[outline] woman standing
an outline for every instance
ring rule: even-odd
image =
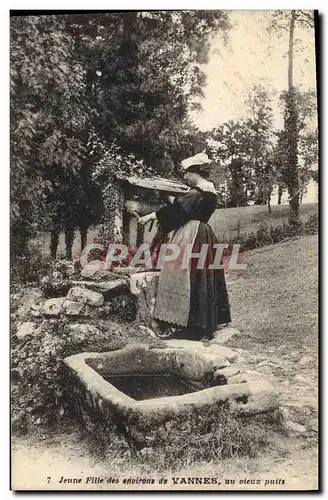
[[[207,180],[210,161],[204,152],[182,161],[181,166],[185,174],[185,181],[190,187],[188,193],[179,198],[170,199],[171,203],[157,211],[139,219],[140,224],[144,224],[153,219],[157,219],[160,229],[168,235],[168,242],[177,245],[181,251],[181,256],[186,247],[192,248],[192,253],[198,253],[207,248],[205,265],[198,267],[198,258],[191,258],[188,266],[181,266],[182,260],[175,261],[175,265],[164,265],[161,270],[154,311],[154,319],[173,336],[198,340],[205,337],[210,339],[219,325],[226,324],[231,321],[229,304],[223,269],[212,269],[208,267],[213,263],[216,251],[214,245],[218,242],[208,221],[216,209],[217,203],[217,195],[213,184]]]

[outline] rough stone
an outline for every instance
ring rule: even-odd
[[[126,279],[114,279],[116,280],[104,281],[72,281],[71,284],[74,287],[82,287],[99,293],[104,295],[105,297],[110,295],[111,297],[117,295],[124,293],[129,290],[129,286]]]
[[[288,420],[284,422],[284,425],[286,429],[293,431],[297,433],[304,434],[306,431],[306,427],[302,425],[297,423],[290,420]]]
[[[319,427],[318,423],[318,419],[316,418],[312,419],[309,423],[309,427],[312,431],[317,432],[318,432]]]
[[[281,408],[280,409],[280,413],[282,418],[286,421],[290,420],[291,417],[290,412],[287,408],[283,407]]]
[[[211,371],[213,372],[218,369],[228,367],[230,364],[229,360],[226,356],[233,358],[232,351],[222,346],[213,346],[207,347],[207,345],[199,341],[193,341],[182,339],[170,339],[163,342],[170,348],[176,349],[181,358],[180,351],[190,353],[190,363],[199,363],[199,359],[203,360],[211,367]],[[189,368],[192,372],[192,367]]]
[[[228,384],[234,384],[247,383],[255,381],[263,380],[263,376],[259,373],[255,371],[249,370],[246,371],[241,373],[240,373],[229,378],[228,379]]]
[[[220,368],[220,370],[217,370],[220,374],[225,376],[226,377],[233,377],[234,375],[238,375],[240,372],[240,367],[236,366],[227,366],[227,368]]]
[[[60,298],[53,298],[46,301],[43,305],[42,310],[42,314],[46,316],[59,316],[63,311],[63,305],[66,300],[65,296]]]
[[[134,267],[128,266],[126,267],[117,267],[112,269],[112,273],[115,275],[119,276],[123,276],[130,277],[130,276],[139,272],[140,272],[140,267]]]
[[[70,300],[66,300],[64,304],[64,310],[66,315],[73,316],[78,316],[83,314],[84,304],[77,302],[72,301]]]
[[[205,346],[205,351],[209,352],[214,355],[214,354],[220,357],[227,359],[230,363],[234,363],[241,360],[241,356],[236,352],[229,348],[221,345],[212,345],[210,346]]]
[[[296,374],[293,380],[298,382],[302,384],[309,385],[312,383],[310,378],[305,376],[301,374]]]
[[[111,270],[105,268],[105,261],[96,260],[88,263],[84,266],[81,272],[81,276],[86,279],[95,280],[112,280],[115,276]]]
[[[181,348],[195,350],[202,350],[205,348],[203,343],[199,341],[195,341],[183,339],[167,339],[169,340],[165,340],[165,344],[169,347],[174,348]]]
[[[104,301],[104,297],[100,293],[96,292],[86,289],[77,287],[74,287],[69,290],[68,296],[67,294],[67,299],[74,301],[79,302],[83,304],[94,306],[99,306],[103,305]]]
[[[306,366],[314,363],[314,360],[312,356],[304,356],[300,359],[299,364],[301,366]]]
[[[238,336],[240,336],[240,332],[236,329],[231,327],[227,327],[220,330],[217,330],[213,335],[214,339],[210,341],[210,344],[223,344],[229,340]]]
[[[231,384],[226,387],[239,387],[244,386],[249,388],[249,396],[246,401],[242,404],[237,405],[234,411],[238,414],[251,415],[267,412],[275,411],[279,406],[279,394],[271,383],[267,380],[262,379],[260,380],[255,380],[242,384]]]
[[[218,369],[216,370],[213,375],[213,381],[219,385],[227,384],[230,377],[232,377],[239,374],[240,373],[240,369],[234,366],[227,366],[229,367]]]
[[[179,375],[191,380],[202,380],[206,374],[213,373],[217,369],[229,366],[229,362],[225,359],[221,358],[216,355],[205,355],[203,350],[199,352],[185,349],[177,349],[175,357],[177,366],[180,371]]]
[[[263,366],[270,366],[272,368],[276,368],[280,366],[279,363],[266,359],[256,365],[256,368],[259,368]]]
[[[20,305],[17,310],[15,315],[18,321],[22,321],[23,322],[28,320],[31,313],[31,307],[38,307],[38,305],[42,299],[42,291],[38,288],[32,288],[27,291],[23,296],[20,301]]]
[[[33,335],[35,332],[36,328],[36,324],[33,322],[26,322],[19,325],[19,326],[16,334],[17,338],[22,339],[29,335]]]
[[[181,348],[198,352],[201,351],[202,355],[210,356],[215,356],[226,359],[230,362],[235,362],[241,360],[241,356],[235,351],[227,347],[220,345],[214,345],[206,344],[200,341],[195,341],[183,339],[170,339],[165,341],[165,343],[168,347],[175,348]]]
[[[136,297],[138,305],[137,309],[138,321],[143,322],[147,324],[151,324],[153,319],[153,314],[155,303],[155,299],[157,291],[160,271],[147,271],[145,272],[135,273],[130,276],[130,292]]]
[[[41,310],[41,306],[35,305],[37,304],[32,304],[30,311],[31,316],[35,317],[37,318],[42,316]]]
[[[72,338],[75,341],[85,341],[90,335],[92,336],[96,335],[100,333],[99,329],[93,325],[76,323],[74,324],[67,325]]]
[[[63,278],[60,276],[44,276],[41,280],[41,285],[43,293],[46,297],[50,298],[62,296],[66,295],[68,292],[70,287],[68,278]],[[52,274],[57,274],[56,272]]]
[[[148,345],[138,344],[130,344],[124,348],[110,353],[110,355],[104,354],[100,354],[89,362],[92,367],[100,372],[108,375],[118,373],[169,373],[173,372],[175,364],[178,365],[178,363],[175,359],[173,350],[165,349],[159,351],[155,349],[149,349]]]
[[[269,376],[273,376],[272,368],[268,365],[263,365],[259,367],[255,367],[256,370],[261,373]]]

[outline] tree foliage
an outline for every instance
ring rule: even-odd
[[[65,32],[63,20],[56,16],[27,16],[11,18],[11,206],[13,251],[22,252],[26,240],[36,224],[42,222],[46,200],[50,197],[49,212],[56,211],[63,198],[60,194],[73,184],[79,173],[86,150],[80,132],[87,118],[83,97],[83,68],[73,57],[72,38]]]
[[[284,113],[284,130],[280,135],[277,156],[281,158],[282,162],[281,169],[281,190],[283,187],[283,182],[287,186],[289,197],[289,201],[292,212],[291,219],[299,223],[299,210],[300,194],[304,189],[304,184],[308,177],[306,169],[304,165],[300,169],[298,159],[299,154],[300,132],[304,125],[301,115],[302,108],[301,103],[300,94],[294,81],[294,70],[296,43],[299,41],[296,37],[296,28],[299,27],[307,29],[314,30],[314,11],[291,10],[293,11],[275,11],[272,16],[272,21],[269,30],[279,36],[287,32],[288,36],[288,87],[287,91],[284,95],[285,108]]]
[[[59,232],[64,220],[66,231],[72,235],[76,227],[87,226],[99,217],[99,192],[91,174],[103,151],[94,145],[100,143],[109,150],[114,143],[127,155],[134,154],[137,159],[143,159],[146,165],[163,174],[174,174],[174,164],[181,159],[192,142],[191,137],[195,131],[188,119],[188,112],[195,104],[192,99],[202,94],[205,78],[200,65],[206,61],[211,37],[218,32],[225,36],[229,27],[227,12],[218,11],[191,11],[167,12],[122,12],[103,14],[82,14],[47,16],[24,16],[11,18],[11,119],[12,223],[13,239],[17,240],[20,234],[25,242],[36,225],[42,225],[48,219],[53,230],[53,246],[55,250]],[[17,244],[16,249],[19,253],[24,246]]]
[[[251,89],[248,99],[248,103],[250,110],[250,118],[238,121],[229,121],[211,131],[208,137],[208,150],[211,156],[215,160],[217,173],[222,182],[226,182],[227,189],[226,196],[226,206],[239,206],[246,205],[252,202],[263,204],[267,203],[270,197],[274,180],[273,143],[273,131],[272,104],[267,92],[262,86],[258,85]]]

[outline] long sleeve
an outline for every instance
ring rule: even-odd
[[[189,220],[193,219],[196,215],[200,204],[203,198],[201,193],[198,191],[193,189],[179,199],[175,198],[175,202],[162,208],[156,212],[157,219],[162,230],[167,233],[182,226]]]

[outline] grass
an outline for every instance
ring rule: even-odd
[[[272,214],[269,214],[266,206],[253,206],[234,208],[220,209],[215,212],[211,218],[210,222],[217,237],[222,241],[227,241],[239,234],[255,232],[260,228],[260,225],[275,226],[281,225],[288,220],[290,211],[288,205],[272,205]],[[318,203],[309,203],[300,205],[300,217],[302,221],[307,220],[310,216],[318,213]],[[44,253],[49,255],[50,233],[41,233],[38,238],[41,243]],[[77,258],[80,254],[80,236],[77,231],[73,246],[73,258]],[[98,236],[99,226],[90,229],[88,233],[87,244],[93,243],[95,237]],[[64,256],[65,250],[64,233],[61,232],[58,250],[58,255]]]
[[[275,226],[281,225],[288,220],[290,213],[289,205],[272,205],[272,214],[269,214],[266,206],[252,206],[235,208],[221,209],[216,211],[211,218],[210,222],[216,235],[222,239],[229,239],[238,235],[238,234],[255,232],[259,229],[260,225]],[[300,206],[300,218],[302,222],[318,212],[318,203],[309,203]]]
[[[318,235],[310,235],[243,253],[248,268],[244,271],[229,271],[226,277],[229,283],[232,311],[233,325],[244,333],[247,339],[248,335],[253,341],[264,345],[264,347],[271,346],[285,345],[287,350],[304,344],[309,348],[316,349],[318,337]]]

